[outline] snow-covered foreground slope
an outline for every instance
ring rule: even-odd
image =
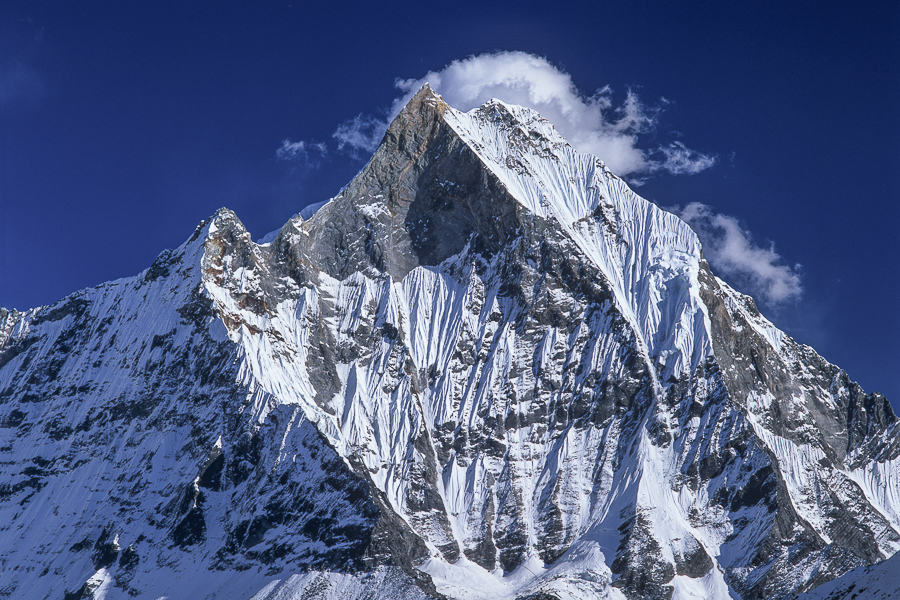
[[[776,329],[743,297],[711,274],[695,234],[679,219],[637,196],[596,158],[577,154],[539,114],[495,101],[466,114],[452,109],[425,87],[393,123],[369,164],[340,194],[306,219],[297,215],[263,245],[254,243],[234,213],[222,209],[176,251],[164,253],[145,274],[73,295],[52,307],[0,315],[0,438],[4,460],[0,493],[0,597],[100,597],[389,598],[787,598],[858,567],[881,561],[900,548],[899,448],[896,419],[882,396],[865,394],[838,369]]]
[[[896,554],[892,557],[875,565],[855,569],[839,578],[824,584],[807,593],[800,595],[796,600],[847,600],[851,599],[868,600],[893,600],[900,597],[900,554]]]

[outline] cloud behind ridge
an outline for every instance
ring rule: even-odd
[[[712,166],[716,161],[715,156],[691,150],[679,142],[653,149],[645,149],[640,146],[640,136],[655,130],[662,107],[648,107],[630,90],[621,106],[614,106],[611,89],[607,86],[588,96],[578,90],[569,74],[556,67],[544,58],[523,52],[496,52],[454,61],[440,71],[431,71],[419,79],[398,79],[394,84],[404,94],[395,99],[386,119],[359,116],[342,124],[334,134],[340,148],[358,151],[374,151],[388,125],[418,90],[427,82],[450,105],[459,110],[467,111],[495,98],[505,102],[535,109],[552,123],[556,128],[577,150],[599,156],[617,175],[644,174],[665,171],[675,174],[694,174]]]
[[[800,276],[801,266],[789,267],[775,250],[773,243],[766,249],[755,244],[750,233],[742,228],[735,217],[716,213],[707,205],[695,202],[682,209],[676,207],[673,211],[693,228],[702,242],[705,256],[717,274],[734,281],[747,292],[773,307],[799,299],[802,293]]]

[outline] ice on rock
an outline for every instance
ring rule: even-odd
[[[900,548],[900,445],[896,419],[882,396],[867,395],[840,370],[778,330],[743,296],[710,273],[696,234],[678,218],[636,195],[595,157],[579,154],[535,111],[494,101],[467,113],[456,111],[426,87],[401,111],[367,166],[334,199],[306,209],[256,244],[235,214],[222,208],[177,250],[164,252],[144,274],[74,294],[49,308],[0,312],[0,552],[0,597],[61,595],[260,598],[525,598],[789,598],[851,570],[883,560]]]

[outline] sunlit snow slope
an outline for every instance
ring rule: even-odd
[[[900,548],[900,451],[896,419],[884,397],[865,394],[845,373],[773,327],[748,299],[711,274],[696,236],[684,222],[639,197],[594,157],[579,154],[536,112],[494,101],[465,114],[448,106],[425,86],[395,120],[367,167],[336,197],[305,219],[298,215],[263,244],[254,244],[235,214],[222,209],[179,249],[164,253],[146,272],[26,313],[4,312],[0,321],[0,441],[4,455],[0,495],[0,597],[73,597],[415,598],[787,598],[859,567],[882,561]]]

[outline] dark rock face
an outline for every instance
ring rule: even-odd
[[[388,274],[396,281],[402,280],[416,266],[434,266],[461,252],[471,240],[476,242],[478,253],[488,257],[505,246],[520,230],[520,206],[484,164],[441,117],[448,105],[424,88],[390,126],[381,145],[363,171],[339,196],[322,208],[304,229],[308,234],[298,241],[288,241],[298,223],[287,223],[275,244],[285,254],[284,261],[295,270],[305,271],[308,264],[338,280],[368,269]]]
[[[745,315],[759,317],[752,299],[742,298],[744,312],[728,308],[719,285],[705,266],[701,273],[705,303],[710,309],[715,355],[726,374],[724,381],[731,397],[739,402],[755,393],[770,393],[774,400],[764,412],[755,414],[776,434],[799,444],[809,444],[821,449],[823,454],[814,483],[830,490],[818,495],[817,502],[830,517],[824,532],[832,542],[827,542],[793,508],[778,472],[758,472],[756,484],[742,494],[738,504],[752,505],[765,491],[777,486],[778,492],[770,506],[776,514],[776,525],[754,561],[767,567],[767,574],[749,589],[735,581],[732,585],[745,591],[745,597],[763,598],[782,593],[783,578],[805,560],[821,564],[821,575],[803,587],[809,589],[854,565],[870,564],[885,559],[881,549],[886,540],[900,540],[894,527],[865,497],[858,485],[841,474],[865,446],[879,445],[883,449],[876,461],[896,457],[894,443],[884,448],[885,433],[896,426],[896,418],[878,395],[866,396],[842,371],[826,362],[812,351],[787,339],[788,351],[778,354],[754,331]],[[783,355],[795,357],[789,363]],[[859,404],[868,405],[871,413]]]
[[[709,597],[789,598],[856,567],[878,562],[900,545],[899,511],[867,481],[891,477],[900,449],[896,418],[883,396],[867,395],[840,370],[772,329],[751,302],[716,279],[693,249],[693,234],[632,193],[594,160],[578,162],[548,126],[498,102],[482,106],[469,121],[503,138],[502,157],[489,158],[491,140],[466,138],[457,115],[426,87],[400,113],[364,171],[309,220],[291,219],[271,244],[256,245],[234,212],[222,209],[179,249],[163,252],[143,275],[72,295],[53,306],[23,313],[0,311],[0,451],[11,458],[0,469],[0,540],[25,539],[25,544],[0,543],[4,572],[0,598],[20,595],[25,589],[64,590],[67,598],[91,598],[101,584],[134,596],[180,594],[186,571],[222,590],[240,580],[248,587],[227,590],[234,597],[251,597],[277,579],[282,593],[311,598],[353,597],[439,598],[460,583],[440,581],[463,558],[487,571],[535,575],[514,594],[532,600],[620,592],[630,599],[676,599],[684,585],[704,585]],[[591,199],[571,223],[554,210],[554,185],[570,191],[565,210]]]
[[[644,600],[668,599],[672,597],[674,589],[667,585],[675,575],[675,567],[662,556],[662,548],[652,534],[652,527],[647,517],[640,511],[636,511],[632,516],[625,519],[619,529],[622,539],[611,567],[612,572],[619,576],[612,585],[622,589],[629,598],[638,598]]]
[[[692,578],[699,578],[705,576],[714,566],[713,561],[699,542],[692,536],[687,539],[683,549],[675,553],[675,569],[677,575],[683,575]]]
[[[92,561],[96,569],[109,567],[115,563],[119,553],[119,548],[118,543],[114,540],[110,540],[110,535],[108,530],[104,529],[97,540],[94,545],[94,551],[92,555]]]

